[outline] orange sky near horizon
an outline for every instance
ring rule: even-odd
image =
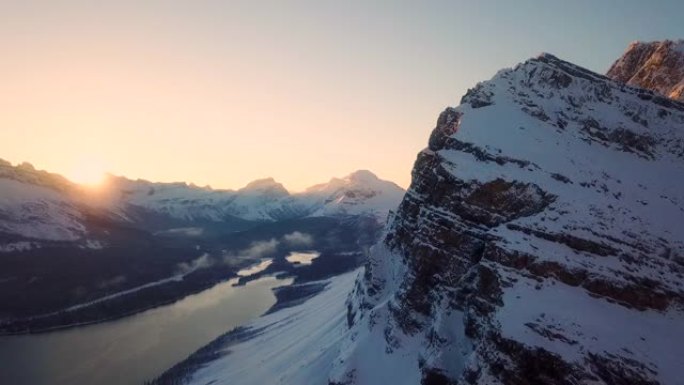
[[[24,161],[79,181],[96,168],[124,176],[160,181],[185,181],[222,188],[237,188],[257,178],[272,176],[294,191],[361,169],[369,169],[406,187],[412,162],[397,164],[396,153],[407,154],[410,160],[424,144],[434,115],[439,112],[439,105],[425,113],[429,120],[422,125],[401,106],[392,116],[385,113],[384,86],[395,81],[384,74],[352,64],[337,76],[330,76],[327,66],[305,63],[308,46],[296,47],[295,36],[279,35],[277,23],[249,28],[255,14],[244,14],[239,28],[225,28],[224,20],[203,14],[201,20],[192,20],[176,9],[164,15],[152,14],[157,8],[144,10],[132,18],[126,8],[110,13],[111,9],[68,10],[55,7],[49,16],[26,13],[15,18],[15,33],[2,33],[2,47],[13,54],[0,63],[4,92],[0,95],[1,157],[15,163]],[[329,62],[359,58],[339,58],[334,50],[311,60]],[[371,80],[379,86],[358,89]],[[389,127],[395,132],[392,138],[383,138]],[[424,126],[419,133],[408,132],[416,126]],[[5,23],[0,32],[13,28]],[[392,88],[408,86],[394,83]]]
[[[24,161],[79,181],[95,180],[104,172],[162,182],[181,181],[220,188],[238,189],[256,178],[273,177],[293,192],[365,168],[406,188],[417,152],[424,148],[439,113],[447,106],[456,104],[467,88],[494,75],[497,70],[547,50],[601,72],[635,39],[652,37],[616,28],[614,34],[597,41],[595,27],[603,28],[612,22],[628,27],[642,18],[644,11],[627,4],[616,13],[594,12],[581,29],[555,28],[569,23],[567,15],[577,11],[574,3],[551,6],[481,2],[467,5],[454,1],[334,2],[293,1],[285,7],[281,1],[135,1],[103,2],[26,0],[0,3],[0,85],[0,157],[15,164]],[[523,29],[514,29],[526,19],[543,14],[549,18]],[[673,27],[663,21],[663,28],[651,28],[653,37],[667,37]],[[491,12],[506,12],[506,20],[491,21]],[[679,14],[675,10],[663,11],[662,17]]]

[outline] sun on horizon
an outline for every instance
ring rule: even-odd
[[[106,179],[107,172],[104,166],[100,162],[94,161],[85,161],[72,168],[69,172],[65,173],[65,177],[73,182],[86,187],[96,188],[102,186]]]

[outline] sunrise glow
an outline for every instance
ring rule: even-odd
[[[579,41],[594,41],[597,32],[612,20],[616,25],[639,26],[642,13],[622,6],[619,13],[606,2],[604,9],[575,30],[565,28],[568,18],[587,18],[584,8],[574,2],[563,2],[562,11],[550,3],[445,2],[426,7],[423,3],[309,2],[208,2],[199,7],[194,2],[103,2],[87,3],[18,1],[1,5],[0,42],[4,52],[0,73],[3,91],[0,95],[0,158],[16,163],[29,162],[40,168],[67,175],[80,183],[98,184],[104,170],[71,167],[86,151],[94,151],[112,166],[105,169],[117,175],[163,182],[186,182],[236,190],[257,178],[272,177],[294,192],[364,168],[407,188],[412,165],[434,126],[436,116],[447,106],[455,106],[469,87],[494,75],[503,66],[509,66],[546,50],[602,73],[631,40],[676,36],[682,24],[661,22],[656,29],[636,35],[632,29],[618,30],[612,40],[599,40],[590,55]],[[521,30],[519,21],[529,17],[530,8],[550,17],[530,23],[533,28]],[[493,24],[489,15],[511,15]],[[678,15],[677,9],[664,13]]]
[[[106,178],[106,171],[100,163],[96,161],[92,161],[88,162],[85,162],[72,169],[66,176],[70,180],[86,187],[94,188],[102,186]]]

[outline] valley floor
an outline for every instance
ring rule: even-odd
[[[40,249],[1,256],[7,269],[0,273],[0,335],[37,333],[97,323],[121,318],[175,302],[189,295],[198,293],[237,276],[239,285],[267,276],[292,277],[299,283],[319,280],[353,270],[363,262],[365,250],[377,237],[378,226],[374,221],[364,227],[361,219],[345,221],[333,218],[306,218],[304,219],[263,224],[242,232],[224,232],[187,239],[178,236],[170,239],[155,237],[148,247],[122,246],[89,251],[67,246]],[[305,263],[287,260],[293,252],[302,252],[315,250],[319,257]],[[285,240],[286,236],[297,233],[306,234],[312,238],[311,243],[306,245],[291,245]],[[254,245],[272,245],[273,249],[268,256],[253,254]],[[247,275],[238,273],[242,269],[264,262],[263,271],[255,271]],[[283,292],[284,297],[294,293]]]

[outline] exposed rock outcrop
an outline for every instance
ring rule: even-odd
[[[652,42],[632,42],[622,57],[612,65],[607,74],[612,79],[634,86],[652,90],[676,100],[684,101],[684,40],[671,41],[667,40]]]

